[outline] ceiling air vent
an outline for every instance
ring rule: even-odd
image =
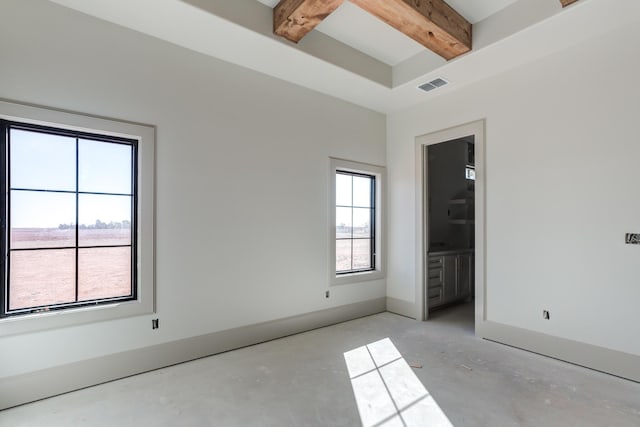
[[[443,86],[447,85],[449,82],[446,80],[442,78],[437,78],[433,80],[424,84],[420,85],[419,88],[420,89],[426,92],[429,92]]]

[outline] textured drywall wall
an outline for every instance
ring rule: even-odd
[[[640,326],[638,265],[640,246],[625,245],[624,233],[640,231],[640,202],[637,173],[640,145],[637,123],[640,116],[640,87],[636,84],[640,69],[640,58],[637,54],[640,28],[636,23],[545,58],[446,95],[435,97],[432,102],[388,116],[387,140],[389,252],[387,281],[388,297],[406,301],[414,301],[416,281],[415,226],[415,137],[481,119],[486,119],[486,252],[487,320],[633,354],[640,355]],[[542,309],[551,310],[551,320],[542,320]]]
[[[3,23],[0,27],[0,98],[89,114],[149,124],[157,127],[156,291],[157,315],[138,317],[6,337],[0,340],[0,378],[194,336],[384,297],[385,280],[334,287],[326,300],[329,234],[328,206],[329,156],[385,165],[385,116],[164,42],[82,14],[43,0],[6,0],[0,7]],[[160,329],[151,331],[151,317],[160,318]]]

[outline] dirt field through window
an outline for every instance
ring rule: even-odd
[[[75,230],[47,229],[15,229],[11,229],[11,249],[28,248],[39,250],[12,251],[10,256],[9,289],[9,310],[73,302],[76,302],[76,283],[75,249],[64,249],[60,247],[75,246]],[[126,296],[131,294],[131,247],[78,248],[78,302],[104,298]],[[80,246],[129,245],[131,229],[87,229],[79,231],[78,240]]]

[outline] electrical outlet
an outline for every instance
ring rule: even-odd
[[[548,320],[550,320],[550,312],[547,310],[543,310],[543,319]]]
[[[154,330],[159,328],[159,319],[152,319],[152,329]]]
[[[325,293],[325,298],[329,298],[330,296],[330,292],[328,289]]]
[[[625,243],[628,244],[640,244],[640,233],[626,233],[625,238]]]

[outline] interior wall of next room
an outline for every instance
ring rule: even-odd
[[[466,209],[471,209],[474,204],[451,203],[455,201],[473,199],[473,186],[472,181],[466,178],[465,170],[471,159],[469,155],[470,143],[469,138],[429,145],[427,149],[428,153],[428,190],[429,210],[428,214],[429,236],[429,251],[439,251],[455,249],[469,249],[473,247],[471,237],[473,228],[455,221],[467,216]]]

